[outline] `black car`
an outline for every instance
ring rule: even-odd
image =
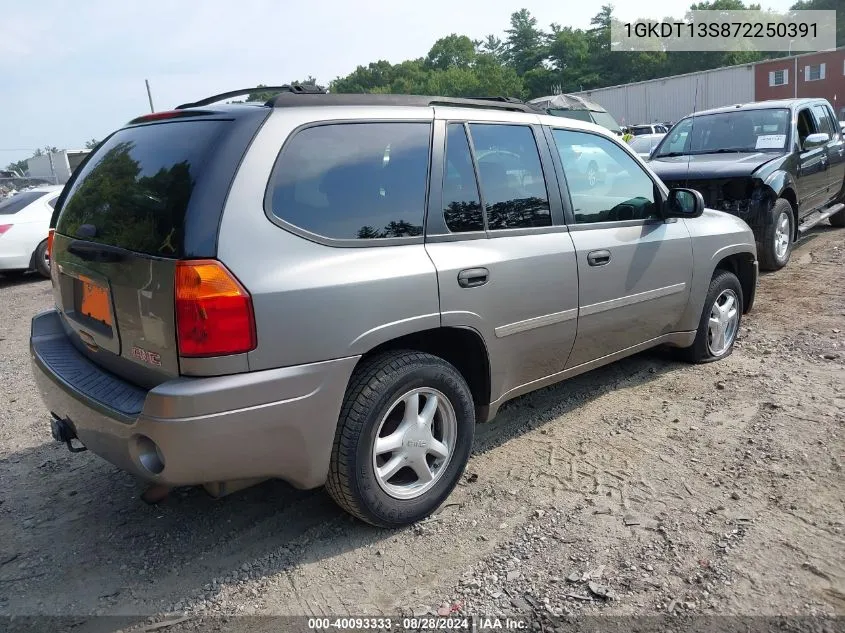
[[[690,115],[677,123],[654,150],[649,165],[668,187],[692,187],[703,195],[706,206],[738,215],[752,227],[756,238],[761,269],[777,270],[787,263],[795,239],[803,232],[827,218],[836,227],[845,227],[845,140],[829,103],[823,99],[791,99],[760,102],[719,108]]]

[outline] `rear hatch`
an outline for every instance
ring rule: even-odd
[[[131,382],[149,388],[180,373],[175,314],[174,281],[179,260],[214,258],[220,217],[228,189],[244,151],[269,112],[242,105],[243,115],[235,111],[213,112],[181,111],[150,116],[155,121],[128,126],[111,135],[76,172],[57,208],[52,249],[52,276],[55,300],[67,333],[74,345],[96,363]]]

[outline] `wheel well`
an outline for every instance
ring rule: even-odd
[[[418,332],[387,341],[366,353],[362,359],[385,351],[397,349],[411,349],[435,355],[449,362],[462,374],[468,385],[475,404],[477,420],[482,421],[486,419],[486,413],[490,400],[490,374],[489,357],[483,339],[476,331],[468,328],[442,327]]]
[[[747,253],[738,253],[726,257],[717,264],[716,270],[723,270],[728,271],[736,275],[740,283],[743,293],[744,301],[743,309],[747,313],[750,308],[749,297],[753,297],[755,280],[754,259],[752,255]]]
[[[36,247],[31,256],[29,266],[29,270],[36,270],[36,257],[38,249],[41,245],[47,241],[46,239],[40,242]]]
[[[797,238],[798,234],[798,208],[797,197],[793,189],[789,188],[785,188],[779,197],[784,199],[789,202],[793,212],[793,216],[794,238]]]

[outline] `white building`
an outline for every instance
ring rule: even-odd
[[[65,150],[47,153],[27,159],[28,176],[34,178],[44,178],[55,184],[66,184],[74,170],[91,150]]]

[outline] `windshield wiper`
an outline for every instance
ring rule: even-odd
[[[755,151],[747,148],[729,148],[727,149],[721,149],[705,151],[699,153],[711,153],[715,154],[724,153],[746,153],[750,152]]]
[[[684,152],[668,152],[670,153],[655,154],[652,158],[672,157],[683,156],[688,154]]]

